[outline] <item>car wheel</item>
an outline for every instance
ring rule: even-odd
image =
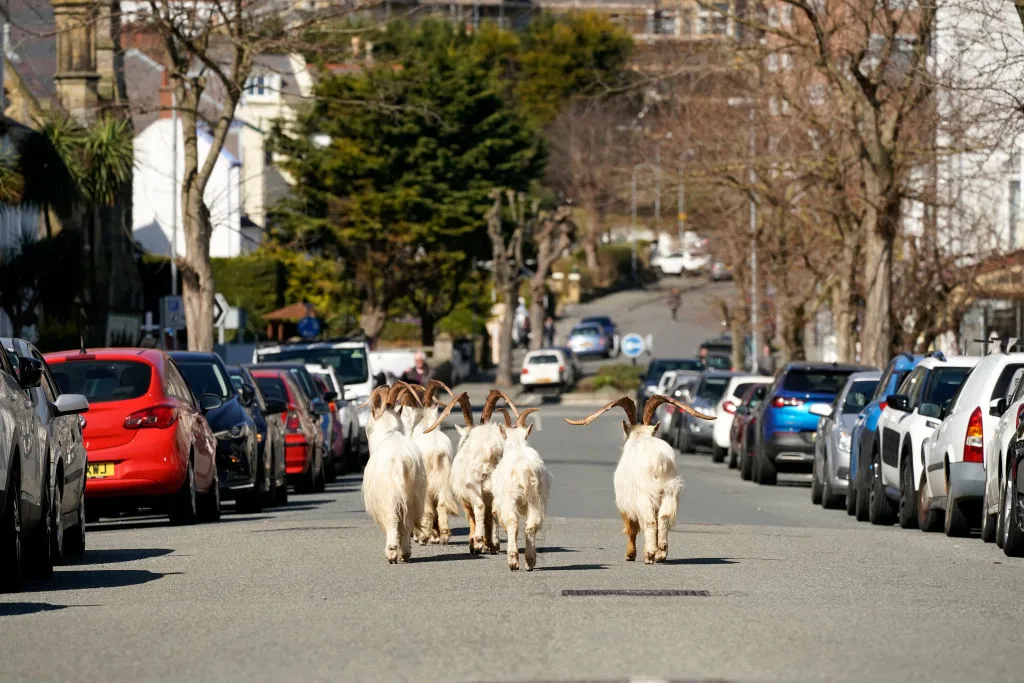
[[[324,460],[322,459],[316,478],[314,480],[313,491],[319,493],[325,491],[325,469],[326,465]]]
[[[253,514],[262,512],[263,504],[262,493],[256,485],[252,490],[239,495],[236,500],[236,512],[244,514]]]
[[[745,445],[742,453],[741,451],[739,465],[740,475],[742,480],[749,481],[752,479],[752,458]]]
[[[737,454],[730,444],[728,451],[729,456],[728,463],[728,469],[737,469],[738,465],[738,461]]]
[[[68,530],[65,536],[64,543],[64,557],[68,558],[80,556],[84,553],[86,546],[86,534],[87,518],[85,506],[84,486],[80,497],[76,513],[76,524]]]
[[[1004,542],[1004,517],[1003,510],[1005,503],[1004,497],[1005,487],[1006,486],[1000,485],[999,490],[999,497],[998,504],[999,512],[997,516],[995,544],[1000,548],[1003,548]]]
[[[762,449],[758,449],[755,454],[756,462],[756,480],[759,485],[772,486],[777,485],[777,470],[774,464],[768,459],[766,454]]]
[[[810,492],[812,505],[818,505],[821,503],[822,495],[822,485],[818,475],[818,471],[817,460],[812,467],[812,478]]]
[[[40,508],[43,512],[39,527],[30,545],[27,559],[28,573],[31,578],[48,578],[53,575],[54,561],[52,553],[53,536],[54,532],[53,525],[53,506],[50,502],[49,485],[44,480],[43,497]]]
[[[205,522],[215,522],[219,520],[221,516],[221,495],[219,483],[219,475],[215,470],[214,479],[210,491],[199,499],[197,505],[198,517]]]
[[[316,482],[317,475],[315,467],[315,459],[310,464],[307,471],[297,483],[296,486],[296,493],[305,494],[313,492]]]
[[[962,505],[952,497],[951,489],[947,494],[946,506],[944,522],[944,532],[949,537],[962,537],[967,536],[970,530],[970,526],[963,512]]]
[[[1000,512],[993,515],[986,513],[989,503],[987,498],[988,490],[987,481],[983,495],[982,512],[981,539],[986,543],[991,543],[996,540],[998,519],[1000,518]]]
[[[1021,518],[1020,503],[1013,476],[1007,476],[1002,494],[1003,502],[1001,513],[1003,520],[1003,550],[1005,555],[1009,557],[1024,557],[1024,529],[1021,525]]]
[[[190,525],[196,523],[198,516],[198,509],[194,470],[191,460],[187,468],[184,482],[178,492],[173,496],[169,517],[172,525]]]
[[[63,487],[59,483],[55,488],[53,504],[51,506],[51,525],[52,529],[51,538],[51,548],[50,553],[53,565],[62,563],[65,555],[65,535],[63,525]],[[63,480],[63,473],[58,471],[57,478],[58,482]]]
[[[873,460],[868,496],[868,515],[870,523],[874,525],[889,525],[893,524],[894,512],[892,503],[886,496],[882,482],[882,473],[881,462],[876,450]]]
[[[725,449],[724,449],[714,444],[712,446],[712,462],[716,463],[720,463],[724,462],[725,458]]]
[[[288,501],[288,485],[286,480],[281,485],[277,487],[277,505],[282,506],[287,505]]]
[[[917,512],[916,508],[917,496],[913,486],[913,480],[911,456],[908,454],[905,458],[901,469],[900,488],[900,495],[898,511],[898,521],[901,528],[911,529],[917,526]]]
[[[685,424],[681,421],[677,434],[677,439],[676,439],[678,451],[682,454],[688,454],[692,452],[688,431]]]
[[[857,491],[853,481],[850,481],[848,487],[845,502],[845,508],[848,515],[853,517],[856,513],[857,497]]]
[[[828,473],[828,464],[825,460],[822,467],[823,473],[823,481],[821,503],[822,509],[835,509],[841,506],[840,496],[834,493],[831,482],[831,478]]]
[[[926,490],[926,481],[925,474],[922,473],[917,499],[917,510],[918,526],[922,531],[927,532],[937,531],[942,521],[937,510],[930,508],[930,501],[927,497]]]
[[[276,485],[274,478],[277,470],[276,465],[276,458],[273,452],[272,446],[268,443],[266,447],[270,450],[269,467],[265,477],[265,488],[262,494],[262,501],[264,508],[277,506],[278,487]]]
[[[869,475],[867,473],[868,467],[861,461],[858,468],[858,479],[856,487],[857,493],[856,498],[855,517],[858,522],[867,522],[869,518],[869,500],[868,489],[865,480]]]
[[[325,461],[324,469],[326,482],[332,483],[336,481],[337,475],[338,460],[332,455],[328,461]]]
[[[18,592],[22,589],[23,571],[21,513],[20,509],[21,489],[20,474],[16,462],[10,469],[9,474],[10,480],[0,521],[0,592]]]

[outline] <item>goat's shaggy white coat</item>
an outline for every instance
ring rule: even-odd
[[[623,519],[628,540],[627,559],[634,560],[636,555],[635,540],[639,526],[643,529],[645,544],[645,563],[662,562],[667,558],[669,529],[674,525],[677,513],[679,496],[683,483],[677,472],[674,450],[666,442],[654,436],[657,425],[640,425],[631,426],[626,437],[621,456],[614,473],[614,485],[616,505]]]
[[[544,521],[551,483],[551,476],[538,452],[526,442],[532,427],[499,427],[505,434],[504,454],[491,474],[491,485],[493,493],[493,511],[498,522],[506,531],[508,541],[507,554],[509,568],[514,571],[519,570],[518,541],[519,518],[525,517],[525,563],[527,572],[536,566],[536,536]]]
[[[401,413],[403,409],[386,408],[378,418],[369,420],[366,427],[369,450],[369,458],[363,473],[362,491],[366,512],[386,533],[385,554],[389,563],[408,560],[411,555],[411,539],[414,528],[422,516],[427,487],[427,482],[421,453],[412,439],[401,431]]]
[[[468,427],[456,425],[460,438],[451,469],[451,489],[457,501],[461,503],[470,523],[470,552],[482,552],[486,546],[493,554],[498,552],[500,544],[497,529],[494,525],[492,509],[493,497],[491,476],[494,470],[502,458],[505,442],[496,423],[488,423]]]
[[[459,510],[451,487],[451,474],[454,449],[450,437],[439,429],[428,432],[423,431],[437,420],[438,412],[436,405],[422,408],[414,408],[417,419],[411,423],[410,432],[422,456],[427,480],[427,489],[423,514],[417,529],[417,539],[422,545],[431,542],[448,543],[451,535],[448,515],[458,515]]]

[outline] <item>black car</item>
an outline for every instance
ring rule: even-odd
[[[312,376],[304,364],[283,362],[281,363],[259,363],[257,367],[281,370],[287,370],[292,376],[296,384],[306,397],[324,436],[324,449],[323,456],[325,479],[329,482],[335,481],[337,476],[337,466],[342,463],[335,463],[331,447],[332,429],[332,421],[336,418],[331,412],[329,403],[324,397]]]
[[[258,432],[254,421],[234,387],[224,363],[217,354],[197,352],[171,352],[170,355],[198,401],[205,395],[213,395],[222,400],[222,405],[204,414],[217,441],[216,460],[221,499],[235,499],[237,512],[258,512],[262,510],[267,478],[264,473],[258,441]]]
[[[1006,471],[1001,478],[1001,490],[999,495],[1000,507],[996,528],[997,541],[1007,557],[1024,557],[1024,425],[1022,425],[1011,438],[1006,455]]]
[[[257,440],[261,450],[260,455],[263,473],[264,506],[271,506],[287,503],[288,493],[286,469],[284,425],[279,416],[287,411],[287,404],[279,398],[264,396],[248,369],[240,366],[227,366],[230,378],[244,406],[249,410],[257,429]]]
[[[696,358],[679,358],[673,359],[659,358],[652,360],[637,392],[637,399],[638,409],[642,408],[647,399],[654,393],[663,374],[668,371],[675,370],[703,371],[704,367],[701,361]]]

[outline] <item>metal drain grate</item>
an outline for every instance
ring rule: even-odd
[[[562,597],[616,596],[625,597],[710,597],[709,590],[674,590],[670,589],[634,590],[610,590],[562,590]]]

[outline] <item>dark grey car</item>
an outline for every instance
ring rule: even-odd
[[[735,376],[748,374],[710,369],[703,372],[690,402],[693,408],[705,414],[715,415],[718,403],[727,389],[731,378]],[[673,416],[673,423],[677,429],[676,446],[681,453],[693,452],[697,447],[711,449],[713,445],[713,434],[714,422],[693,418],[688,414],[677,411]]]
[[[825,415],[823,409],[817,428],[812,475],[811,498],[814,504],[820,504],[825,508],[837,508],[843,504],[849,484],[851,433],[860,413],[869,402],[881,378],[881,373],[877,371],[852,373]],[[811,413],[818,413],[819,409],[812,406]]]

